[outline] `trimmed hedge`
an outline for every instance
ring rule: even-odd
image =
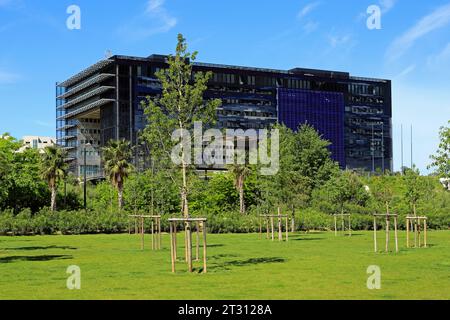
[[[33,216],[30,210],[26,209],[16,216],[10,211],[0,212],[0,235],[43,235],[62,234],[66,235],[95,234],[100,233],[111,234],[128,232],[129,225],[134,231],[134,224],[130,222],[127,212],[115,213],[108,211],[66,211],[52,212],[48,209],[43,209]],[[244,216],[237,212],[208,214],[208,230],[212,233],[254,233],[259,231],[259,218],[255,213]],[[312,209],[306,209],[296,213],[295,221],[296,231],[320,230],[325,231],[334,229],[334,219],[331,215]],[[373,230],[373,219],[371,215],[359,213],[352,215],[352,230]],[[450,224],[450,217],[446,215],[434,215],[429,217],[429,229],[448,229]],[[405,215],[399,214],[399,229],[405,229]],[[167,233],[169,225],[166,219],[162,219],[162,229]],[[150,231],[150,221],[146,221],[146,229]],[[381,218],[380,223],[384,223]],[[340,228],[340,219],[338,224]]]

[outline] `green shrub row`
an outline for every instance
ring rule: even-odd
[[[0,212],[0,235],[46,235],[59,234],[70,235],[106,233],[107,234],[124,233],[130,230],[134,233],[135,225],[126,212],[118,213],[113,213],[109,211],[66,211],[52,212],[46,208],[33,215],[29,209],[25,209],[15,217],[11,211]],[[245,216],[235,212],[216,214],[207,214],[208,222],[208,231],[212,233],[251,233],[258,232],[260,220],[256,212]],[[334,218],[329,214],[312,209],[307,209],[295,214],[295,227],[297,231],[321,230],[325,231],[334,230]],[[352,230],[373,230],[373,217],[369,214],[356,213],[351,216]],[[429,216],[429,229],[448,229],[450,224],[450,217],[445,214]],[[399,229],[405,229],[405,214],[400,214],[398,222]],[[162,218],[162,229],[167,233],[168,227],[167,217]],[[146,220],[145,227],[147,231],[151,229],[151,222]],[[341,228],[341,219],[338,217],[338,228]],[[383,219],[379,219],[380,226],[384,225]],[[262,227],[265,231],[265,223]]]

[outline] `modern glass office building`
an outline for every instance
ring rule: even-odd
[[[370,171],[379,169],[392,170],[392,125],[391,82],[387,80],[353,77],[349,73],[298,68],[287,70],[279,70],[201,63],[194,63],[194,71],[211,71],[213,75],[204,99],[220,98],[224,104],[217,110],[218,128],[262,129],[280,121],[295,131],[301,124],[307,123],[313,126],[331,143],[330,150],[334,159],[344,168]],[[167,56],[153,55],[146,58],[122,56],[115,56],[97,63],[66,80],[56,84],[56,105],[57,143],[68,151],[72,171],[81,176],[85,171],[92,180],[102,176],[99,149],[112,139],[129,139],[134,145],[139,144],[139,132],[145,127],[145,116],[140,102],[147,96],[160,94],[160,85],[154,73],[167,66]],[[138,153],[145,157],[145,149]]]

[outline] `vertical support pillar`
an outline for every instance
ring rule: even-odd
[[[115,134],[116,138],[116,140],[119,140],[120,138],[119,133],[120,135],[120,108],[119,83],[119,66],[117,63],[116,68],[116,103],[115,101],[116,107],[116,130]]]
[[[130,136],[129,134],[131,144],[133,145],[133,127],[134,129],[133,122],[133,95],[132,70],[132,66],[129,66],[129,130]],[[137,163],[137,159],[135,159],[136,165]]]

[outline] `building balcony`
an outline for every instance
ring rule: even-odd
[[[81,107],[74,111],[66,114],[56,119],[58,120],[62,120],[72,118],[78,115],[82,114],[86,112],[104,105],[116,101],[113,99],[101,99],[94,102]]]
[[[109,86],[102,86],[87,93],[62,105],[57,108],[58,109],[66,109],[77,104],[82,102],[97,95],[99,95],[109,90],[115,89],[115,87]]]
[[[84,80],[97,72],[101,71],[104,68],[114,63],[114,60],[108,60],[103,60],[82,71],[69,79],[57,84],[58,87],[69,87]]]
[[[70,90],[61,95],[58,96],[57,99],[65,99],[89,87],[95,84],[101,83],[103,81],[110,78],[116,76],[113,74],[102,73],[88,79],[83,82]]]

